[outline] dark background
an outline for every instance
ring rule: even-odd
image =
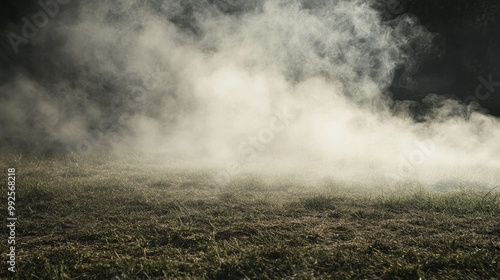
[[[411,79],[402,79],[397,74],[390,89],[398,100],[420,100],[430,93],[457,97],[463,100],[475,95],[476,88],[481,84],[478,77],[482,76],[486,81],[491,74],[493,81],[500,81],[500,0],[479,0],[475,1],[465,0],[401,0],[387,1],[381,0],[379,7],[388,21],[403,14],[410,14],[416,16],[421,24],[436,35],[434,39],[435,51],[425,57],[420,58],[418,70],[412,74]],[[22,17],[36,12],[39,8],[34,0],[2,0],[0,6],[0,27],[2,38],[0,45],[0,84],[7,82],[20,71],[36,79],[40,77],[50,82],[50,74],[45,69],[50,69],[51,61],[50,46],[43,48],[33,48],[29,44],[21,46],[22,55],[15,55],[6,37],[8,30],[13,26],[20,26]],[[500,86],[487,98],[477,99],[482,106],[486,108],[489,113],[500,117]],[[239,12],[221,1],[209,1],[225,12],[230,13]],[[74,9],[79,3],[71,1],[69,5],[61,5],[61,9]],[[181,19],[175,24],[183,24]],[[484,87],[480,93],[486,94]],[[40,66],[44,65],[42,72]]]
[[[488,75],[492,75],[492,81],[500,82],[500,0],[480,0],[476,1],[458,0],[403,0],[401,8],[395,9],[394,17],[399,13],[411,13],[431,32],[436,33],[435,44],[438,49],[437,52],[423,60],[418,70],[414,75],[410,84],[402,85],[396,81],[393,85],[396,99],[406,99],[419,100],[429,93],[435,93],[445,95],[454,95],[463,100],[475,95],[476,89],[481,83],[478,79],[479,75],[488,80]],[[494,115],[500,116],[500,86],[489,97],[483,100],[478,99],[481,105],[486,108]],[[479,93],[486,94],[484,87]]]

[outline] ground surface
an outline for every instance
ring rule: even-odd
[[[6,182],[6,167],[17,166],[17,273],[14,278],[23,279],[327,279],[500,279],[500,197],[497,191],[458,189],[443,193],[426,191],[418,188],[402,188],[384,192],[358,191],[328,182],[314,189],[284,181],[269,184],[253,176],[243,175],[224,187],[218,187],[207,172],[189,172],[182,168],[167,168],[157,163],[145,163],[132,159],[115,162],[108,160],[47,160],[6,157],[1,162],[2,172],[0,180]],[[0,278],[11,276],[3,262]],[[1,242],[0,251],[6,252],[6,242]]]

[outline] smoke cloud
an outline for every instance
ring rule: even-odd
[[[403,15],[393,20],[385,20],[376,2],[335,0],[297,1],[138,1],[92,1],[76,4],[51,19],[30,42],[30,49],[40,49],[34,72],[18,71],[14,78],[0,86],[0,118],[5,146],[22,143],[28,150],[68,149],[82,155],[105,151],[115,153],[140,152],[198,164],[202,162],[218,169],[219,178],[227,182],[242,172],[290,172],[351,182],[384,185],[407,181],[435,184],[442,182],[473,182],[488,186],[498,185],[500,121],[471,106],[454,99],[430,94],[422,103],[394,101],[388,89],[395,79],[410,79],[420,57],[433,50],[432,35],[411,16]],[[26,47],[20,45],[17,56],[23,56]]]

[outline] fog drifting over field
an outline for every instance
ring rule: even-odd
[[[383,22],[381,10],[369,1],[250,1],[209,2],[172,0],[158,4],[135,1],[91,1],[79,5],[77,15],[59,14],[30,42],[34,48],[49,49],[50,67],[40,66],[40,70],[49,72],[52,80],[48,83],[21,73],[1,88],[0,118],[4,133],[16,140],[33,141],[32,147],[64,146],[83,156],[109,150],[117,153],[140,152],[196,164],[207,163],[219,170],[219,179],[226,181],[243,172],[299,171],[318,176],[363,183],[413,181],[435,184],[444,181],[473,182],[490,186],[497,184],[500,165],[500,123],[498,119],[481,113],[472,105],[466,106],[457,101],[430,94],[424,101],[425,112],[415,121],[412,102],[394,102],[387,89],[397,74],[401,81],[409,80],[420,55],[432,54],[432,37],[414,18],[405,15]]]

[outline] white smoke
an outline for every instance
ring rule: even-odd
[[[410,118],[408,102],[394,102],[387,90],[397,69],[404,69],[408,78],[416,65],[415,52],[429,48],[432,36],[411,17],[404,15],[386,22],[370,1],[311,1],[235,1],[213,4],[202,1],[167,1],[161,5],[145,4],[140,1],[101,1],[80,4],[78,17],[53,27],[50,31],[65,40],[59,48],[60,59],[80,70],[73,78],[62,79],[59,85],[48,88],[22,77],[1,89],[11,94],[0,105],[0,118],[9,120],[6,130],[20,138],[41,137],[77,147],[83,142],[95,149],[105,142],[117,153],[132,151],[159,154],[193,162],[204,161],[218,167],[225,180],[245,171],[268,171],[301,172],[321,177],[327,176],[340,180],[379,185],[411,180],[433,185],[441,181],[474,182],[486,185],[498,184],[500,122],[495,118],[475,111],[457,101],[432,95],[425,100],[429,110],[421,123]],[[31,128],[27,127],[26,114],[37,114],[37,124]],[[106,84],[114,85],[108,91]]]

